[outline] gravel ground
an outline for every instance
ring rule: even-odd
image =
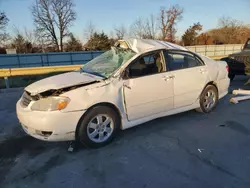
[[[15,112],[15,105],[22,92],[21,88],[6,91],[0,90],[0,188],[8,187],[13,188],[18,187],[23,188],[58,187],[62,188],[75,187],[93,188],[118,187],[124,188],[133,187],[145,188],[166,187],[204,188],[211,187],[215,188],[250,187],[250,134],[249,111],[250,101],[245,101],[235,105],[229,103],[230,94],[221,100],[217,108],[211,114],[202,114],[192,111],[158,119],[122,132],[114,142],[103,148],[95,150],[81,148],[75,153],[67,153],[68,142],[52,143],[40,141],[26,135],[20,128]],[[231,84],[231,89],[242,88],[246,81],[247,77],[240,77]]]

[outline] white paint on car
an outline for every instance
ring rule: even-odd
[[[103,103],[115,106],[121,116],[121,129],[126,129],[157,118],[182,112],[197,108],[199,107],[199,97],[205,87],[208,83],[213,82],[218,89],[220,99],[228,93],[229,81],[226,68],[227,64],[222,61],[215,61],[204,56],[196,55],[204,61],[204,65],[195,67],[171,71],[166,71],[151,75],[127,79],[121,77],[125,70],[132,62],[143,54],[157,50],[174,50],[189,51],[183,47],[173,44],[165,42],[149,40],[129,39],[122,42],[127,42],[127,46],[132,49],[136,53],[130,59],[123,63],[109,76],[105,78],[86,73],[82,73],[78,71],[66,73],[48,78],[34,83],[24,89],[34,95],[50,90],[55,90],[67,87],[94,82],[95,83],[70,90],[63,93],[58,96],[70,98],[70,102],[65,109],[56,111],[35,111],[31,110],[31,106],[36,101],[31,101],[27,107],[22,107],[21,103],[22,97],[16,104],[18,118],[22,125],[28,128],[25,131],[36,138],[49,141],[59,141],[74,140],[78,122],[88,109],[95,105]],[[47,137],[36,134],[36,130],[52,132],[52,135]]]

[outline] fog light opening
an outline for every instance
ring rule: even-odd
[[[47,137],[51,136],[53,132],[51,131],[40,131],[36,130],[36,134],[41,135],[39,136]]]

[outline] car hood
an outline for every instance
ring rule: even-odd
[[[77,71],[79,72],[73,72],[65,73],[54,76],[49,77],[33,83],[25,88],[26,92],[27,91],[33,95],[33,96],[40,93],[50,90],[54,90],[61,89],[73,86],[81,85],[82,84],[86,84],[97,81],[101,80],[104,78],[90,74],[81,72]]]
[[[250,50],[246,49],[248,50],[243,50],[239,52],[236,52],[230,55],[232,57],[242,55],[242,56],[245,55],[249,56],[250,54]]]

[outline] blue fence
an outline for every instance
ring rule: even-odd
[[[85,51],[83,52],[71,52],[49,53],[45,53],[23,54],[14,54],[0,55],[0,68],[16,68],[33,67],[52,66],[69,65],[80,64],[84,64],[101,54],[104,52],[102,51]]]

